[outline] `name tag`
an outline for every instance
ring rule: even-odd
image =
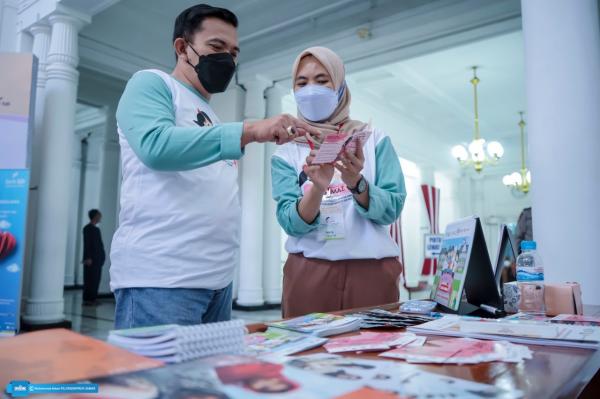
[[[338,204],[322,205],[320,211],[321,215],[320,219],[319,234],[319,240],[321,241],[345,239],[344,207],[342,203],[336,203]]]

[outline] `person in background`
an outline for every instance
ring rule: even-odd
[[[155,69],[139,71],[129,80],[119,102],[116,114],[121,152],[123,181],[121,186],[119,224],[111,246],[111,289],[116,297],[115,324],[116,329],[166,324],[188,325],[230,320],[232,304],[232,284],[239,246],[241,209],[238,192],[238,160],[243,156],[245,147],[251,143],[275,142],[281,145],[308,131],[318,133],[317,129],[290,115],[279,115],[268,119],[222,124],[209,104],[212,95],[226,90],[234,75],[240,50],[237,33],[238,19],[230,10],[201,4],[184,9],[175,20],[172,42],[176,57],[176,67],[169,73]]]
[[[327,135],[340,133],[347,136],[371,128],[365,122],[351,119],[349,113],[351,98],[350,91],[346,84],[343,61],[332,50],[322,47],[313,47],[304,51],[297,57],[292,74],[294,94],[298,108],[298,118],[318,128],[321,133],[318,138],[301,137],[278,148],[271,161],[273,198],[277,201],[277,219],[288,235],[286,249],[289,254],[284,267],[282,308],[284,317],[293,317],[312,312],[323,312],[395,302],[399,300],[399,278],[402,266],[398,259],[399,249],[390,235],[388,226],[399,218],[406,196],[405,184],[398,157],[388,136],[380,129],[373,129],[366,142],[357,144],[356,153],[344,152],[335,164],[313,165],[316,150],[311,150],[307,141],[321,143]]]
[[[105,252],[100,229],[97,227],[101,220],[102,216],[101,212],[96,209],[91,209],[88,213],[90,221],[83,229],[83,254],[84,274],[83,305],[88,306],[95,306],[97,303],[98,290],[101,278],[102,271],[102,267],[105,261]]]
[[[532,216],[532,208],[527,206],[521,213],[518,219],[515,236],[515,241],[517,254],[521,254],[521,241],[533,241]]]

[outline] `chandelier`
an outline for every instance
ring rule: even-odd
[[[529,192],[531,184],[531,172],[526,168],[525,155],[525,150],[524,129],[526,124],[523,118],[523,112],[520,112],[520,121],[518,124],[520,128],[521,140],[521,170],[518,172],[514,172],[511,174],[505,175],[502,180],[505,185],[519,192],[526,194]]]
[[[473,84],[474,106],[474,138],[469,145],[460,144],[453,147],[451,151],[454,158],[464,167],[472,165],[477,173],[481,172],[485,164],[496,164],[499,159],[503,156],[504,152],[503,146],[498,141],[493,141],[486,143],[485,139],[481,138],[479,124],[477,86],[481,80],[476,76],[477,67],[473,65],[473,78],[469,81]]]

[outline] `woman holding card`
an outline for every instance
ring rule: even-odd
[[[282,307],[284,317],[293,317],[313,312],[325,312],[399,301],[398,282],[402,267],[398,259],[399,249],[390,236],[389,227],[400,215],[406,195],[404,180],[397,154],[385,133],[363,122],[351,119],[349,115],[351,96],[346,84],[343,61],[332,50],[322,47],[312,47],[302,52],[296,59],[293,69],[294,94],[298,107],[298,118],[319,129],[320,137],[302,137],[278,148],[272,159],[272,194],[277,203],[277,219],[289,237],[285,246],[289,254],[284,269]],[[344,147],[336,158],[337,152],[345,142]]]

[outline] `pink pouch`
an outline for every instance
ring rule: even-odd
[[[583,315],[583,308],[581,296],[581,289],[579,284],[574,282],[569,282],[567,283],[562,283],[554,284],[546,283],[544,289],[544,298],[546,310],[546,314],[549,316],[555,316],[561,314],[572,314]]]

